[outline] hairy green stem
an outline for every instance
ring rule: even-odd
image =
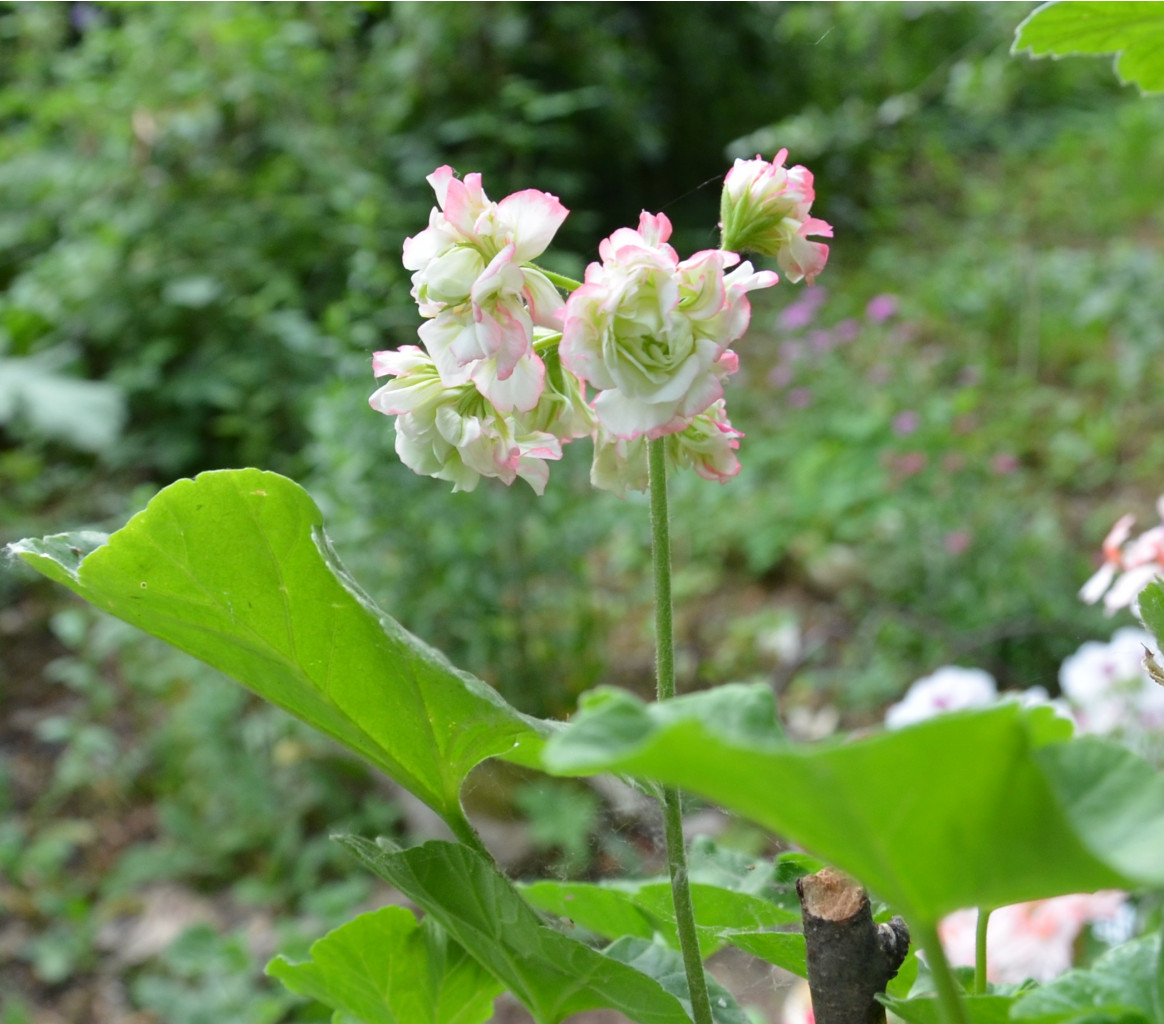
[[[991,910],[979,907],[977,913],[975,958],[974,995],[987,995],[987,931]]]
[[[542,274],[555,286],[568,293],[572,292],[581,286],[582,282],[577,281],[567,276],[550,271],[533,263],[527,264]]]
[[[674,650],[671,581],[671,562],[664,439],[648,441],[650,496],[655,607],[657,699],[662,700],[675,696]],[[672,788],[663,788],[664,833],[679,942],[689,989],[695,1024],[713,1024],[708,988],[699,948],[684,844],[680,792]]]
[[[942,1024],[969,1024],[957,985],[941,944],[936,927],[928,924],[926,928],[916,928],[918,942],[925,954],[925,960],[930,969],[937,994]]]

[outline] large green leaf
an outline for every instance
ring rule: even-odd
[[[1132,881],[1158,884],[1164,869],[1164,775],[1125,748],[1089,735],[1067,744],[1054,744],[1036,751],[1034,756],[1076,834],[1091,853]]]
[[[617,770],[695,791],[776,831],[850,873],[908,917],[929,925],[956,908],[975,905],[996,906],[1079,891],[1164,883],[1164,858],[1150,856],[1164,834],[1164,798],[1135,757],[1099,740],[1062,742],[1070,727],[1046,708],[1024,709],[1009,703],[984,711],[943,716],[901,731],[811,745],[791,745],[781,737],[769,688],[759,685],[743,695],[754,707],[743,728],[732,712],[741,688],[730,686],[649,707],[624,692],[606,689],[589,694],[571,725],[547,745],[542,758],[548,771],[566,776]],[[765,737],[754,711],[765,700],[773,725]]]
[[[539,1024],[556,1024],[573,1014],[602,1006],[614,1009],[643,1024],[690,1024],[683,1001],[639,970],[602,953],[544,923],[488,859],[465,845],[436,841],[403,850],[381,839],[378,844],[352,835],[338,839],[366,865],[432,915],[446,931],[523,1002]]]
[[[1164,1024],[1164,975],[1162,971],[1160,934],[1156,933],[1124,944],[1104,954],[1091,968],[1073,970],[1020,998],[1011,1011],[1012,1019],[1037,1020],[1042,1024],[1081,1020],[1118,1019],[1129,1024],[1139,1021]]]
[[[279,956],[267,966],[267,973],[281,981],[289,990],[315,999],[366,1024],[483,1024],[492,1017],[494,999],[502,990],[501,984],[453,941],[430,918],[419,924],[412,912],[401,907],[389,907],[359,916],[311,945],[311,960],[297,964]]]
[[[1164,91],[1164,2],[1125,2],[1121,0],[1071,0],[1043,4],[1020,25],[1016,33],[1014,52],[1029,51],[1033,56],[1117,53],[1116,70],[1121,80],[1138,84],[1146,92]]]
[[[458,791],[468,771],[493,754],[529,759],[547,726],[521,715],[485,683],[452,667],[445,658],[380,611],[343,569],[326,539],[319,510],[302,488],[280,475],[250,469],[206,473],[167,487],[121,530],[106,539],[94,534],[61,535],[11,544],[10,550],[44,575],[61,582],[95,605],[204,660],[366,758],[439,812],[461,837],[472,836],[459,805]]]

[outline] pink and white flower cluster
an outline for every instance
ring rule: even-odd
[[[455,490],[472,490],[482,477],[527,481],[540,495],[548,479],[548,462],[561,458],[563,443],[586,436],[595,442],[592,483],[618,493],[646,487],[646,441],[665,437],[668,463],[723,482],[741,468],[735,454],[741,435],[727,420],[723,382],[739,365],[730,345],[742,338],[751,320],[748,292],[777,284],[776,273],[755,270],[731,250],[704,250],[683,261],[668,243],[672,226],[665,215],[642,213],[637,229],[620,228],[599,245],[600,258],[564,303],[551,277],[534,265],[569,213],[555,196],[529,189],[493,203],[475,173],[460,181],[447,165],[428,177],[439,201],[425,230],[404,242],[404,264],[412,273],[412,294],[425,321],[418,331],[422,345],[374,353],[375,376],[391,378],[370,397],[372,408],[396,418],[396,452],[413,471],[451,481]],[[828,247],[803,241],[804,233],[832,234],[827,225],[806,216],[812,198],[811,175],[801,167],[775,174],[784,154],[771,165],[767,187],[781,193],[783,242],[771,251],[792,279],[811,278],[824,266]],[[747,200],[759,215],[764,185],[749,187]],[[727,183],[737,192],[742,173],[734,168]]]
[[[1164,495],[1157,502],[1157,510],[1162,523],[1129,540],[1136,518],[1132,515],[1125,515],[1118,520],[1109,532],[1102,545],[1103,563],[1096,573],[1086,582],[1080,592],[1081,599],[1088,603],[1095,603],[1102,598],[1109,614],[1123,608],[1134,607],[1141,592],[1148,584],[1164,574]]]
[[[476,173],[460,181],[446,165],[428,177],[438,199],[426,230],[404,242],[404,266],[414,271],[412,293],[426,321],[418,331],[424,349],[414,346],[374,353],[375,376],[392,376],[369,400],[374,409],[396,417],[396,449],[403,462],[418,473],[452,481],[456,490],[472,490],[483,475],[510,483],[520,477],[541,493],[548,478],[547,461],[561,458],[561,437],[531,419],[545,391],[546,367],[534,345],[540,329],[550,335],[560,329],[560,296],[548,277],[528,263],[543,252],[569,212],[555,196],[530,189],[495,202],[489,200]],[[567,415],[563,433],[589,432]],[[574,407],[567,394],[565,407]]]

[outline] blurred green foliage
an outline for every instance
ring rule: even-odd
[[[417,321],[399,246],[424,225],[433,197],[423,177],[442,163],[480,172],[493,198],[530,186],[557,193],[572,211],[547,264],[579,276],[601,237],[647,208],[670,215],[683,253],[715,244],[719,181],[731,158],[784,147],[816,173],[819,213],[838,227],[830,266],[815,293],[782,287],[758,304],[729,394],[745,471],[726,487],[677,478],[675,516],[685,687],[767,672],[798,702],[841,701],[857,716],[946,661],[984,665],[1005,683],[1053,685],[1060,658],[1107,627],[1074,599],[1098,540],[1119,512],[1149,509],[1164,458],[1161,388],[1164,110],[1121,92],[1104,61],[1031,62],[1008,57],[1013,30],[1032,4],[422,3],[0,4],[0,541],[89,524],[109,529],[176,475],[249,463],[297,476],[321,503],[343,558],[395,616],[531,712],[561,714],[595,681],[643,685],[650,672],[645,506],[589,491],[585,445],[572,446],[544,498],[486,483],[468,496],[404,470],[392,450],[392,424],[368,410],[371,351],[414,341]],[[25,966],[43,987],[95,976],[99,926],[144,885],[169,880],[309,921],[282,940],[287,951],[366,895],[325,839],[330,830],[391,831],[399,811],[371,790],[367,774],[208,672],[117,626],[57,607],[59,597],[7,572],[0,576],[0,694],[31,709],[33,723],[0,763],[0,879],[19,892]],[[131,970],[133,1005],[180,1024],[192,1004],[235,1020],[325,1019],[272,1001],[231,937],[196,933],[166,956]],[[543,788],[524,799],[563,871],[583,869],[590,794],[559,807]],[[149,826],[120,843],[95,839],[93,826],[145,808]],[[880,294],[898,301],[890,316],[866,308]],[[26,759],[46,775],[31,797]]]

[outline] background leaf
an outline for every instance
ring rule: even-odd
[[[1145,92],[1164,91],[1164,3],[1091,0],[1045,3],[1020,25],[1016,34],[1015,51],[1029,50],[1033,56],[1117,53],[1116,69],[1122,81],[1136,84]]]
[[[366,1024],[482,1024],[493,1016],[493,1001],[503,987],[430,919],[418,923],[411,911],[401,907],[388,907],[359,916],[311,945],[311,961],[296,963],[279,956],[267,966],[267,973],[298,994],[309,996]]]
[[[340,836],[338,841],[354,853],[369,869],[399,889],[431,915],[459,943],[523,1002],[539,1024],[556,1024],[575,1013],[599,1007],[612,1008],[643,1024],[691,1024],[680,1000],[647,975],[544,924],[507,879],[483,856],[461,844],[433,841],[403,851],[382,838],[378,844],[356,836]]]
[[[530,756],[514,749],[522,743],[536,747],[543,725],[517,712],[486,684],[452,667],[444,657],[379,610],[340,565],[324,536],[320,511],[298,484],[276,474],[249,469],[211,472],[170,485],[106,543],[92,550],[93,535],[25,540],[9,549],[41,573],[66,585],[97,606],[206,661],[369,760],[440,813],[457,834],[473,839],[457,797],[464,777],[480,760],[493,755]]]
[[[604,949],[604,955],[627,965],[658,981],[663,988],[675,995],[690,1013],[687,982],[681,955],[673,949],[632,937],[624,937]],[[738,1005],[729,991],[709,974],[706,979],[714,1024],[751,1024],[750,1019]]]
[[[961,1001],[967,1024],[1005,1024],[1009,1019],[1010,1010],[1014,1003],[1014,997],[991,995],[965,995]],[[890,1011],[909,1024],[941,1024],[944,1020],[942,1009],[936,996],[929,995],[911,999],[897,999],[885,996],[880,1000]]]
[[[620,881],[609,885],[544,881],[521,887],[522,894],[537,907],[560,916],[608,939],[629,935],[646,938],[659,933],[672,949],[679,948],[669,881],[656,879],[637,883]],[[800,913],[752,895],[693,881],[691,886],[701,953],[706,958],[729,942],[735,943],[737,933],[762,933],[769,929],[800,922]]]
[[[1077,1019],[1116,1018],[1129,1022],[1142,1020],[1158,1024],[1164,1021],[1164,981],[1161,977],[1161,939],[1158,932],[1118,946],[1101,956],[1091,968],[1071,971],[1020,998],[1013,1008],[1011,1017],[1020,1020],[1037,1019],[1044,1024]]]
[[[106,382],[79,379],[58,371],[56,354],[51,352],[23,358],[0,358],[0,427],[6,427],[23,417],[34,432],[84,451],[98,452],[108,449],[117,441],[126,418],[125,397],[117,387]]]
[[[741,950],[804,978],[808,976],[806,962],[806,945],[803,933],[793,932],[754,932],[729,935],[729,943]]]
[[[1131,755],[1098,740],[1047,745],[1067,726],[1047,709],[1023,709],[1012,703],[975,713],[947,715],[901,731],[808,746],[788,745],[775,727],[766,742],[753,719],[741,735],[726,716],[735,687],[679,698],[658,710],[621,691],[599,690],[585,700],[581,714],[543,752],[548,771],[565,775],[612,771],[636,774],[697,792],[768,827],[854,875],[908,918],[931,923],[960,906],[1001,905],[1073,892],[1164,882],[1164,866],[1147,851],[1164,825],[1164,805],[1152,787],[1143,797],[1137,793],[1147,768]],[[757,686],[752,698],[773,701],[768,686]]]

